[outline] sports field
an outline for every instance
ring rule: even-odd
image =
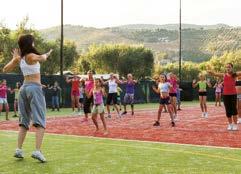
[[[17,132],[17,121],[0,121],[0,146],[1,152],[0,161],[0,174],[37,173],[47,173],[51,174],[60,173],[98,173],[152,173],[176,173],[180,174],[185,173],[228,173],[240,173],[241,169],[241,138],[240,131],[232,132],[226,131],[226,120],[223,107],[214,108],[213,103],[209,103],[209,119],[200,118],[199,108],[197,102],[183,104],[183,110],[179,112],[179,120],[175,128],[171,128],[168,113],[163,113],[160,127],[153,127],[152,125],[156,117],[156,108],[159,106],[155,104],[141,105],[137,105],[137,109],[135,118],[129,115],[121,119],[112,118],[107,120],[107,124],[110,132],[108,136],[103,136],[102,132],[95,133],[92,122],[82,123],[80,121],[82,117],[70,115],[71,109],[62,110],[58,115],[57,112],[48,112],[47,127],[47,133],[45,137],[42,150],[48,161],[44,164],[37,162],[30,157],[31,153],[34,149],[34,143],[35,139],[33,133],[28,134],[24,146],[25,156],[25,160],[16,160],[13,155],[16,146]]]
[[[30,156],[34,146],[34,137],[32,133],[28,135],[24,148],[26,152],[24,160],[17,160],[12,157],[16,141],[16,133],[3,131],[0,131],[0,146],[1,150],[0,165],[0,174],[21,174],[34,173],[38,174],[77,173],[89,173],[93,174],[106,173],[173,173],[181,174],[192,173],[228,173],[240,173],[241,169],[241,150],[237,149],[201,147],[193,146],[180,145],[144,142],[126,141],[93,138],[59,135],[46,135],[44,143],[43,150],[48,161],[47,163],[42,164],[30,158]]]

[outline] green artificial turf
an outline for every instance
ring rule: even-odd
[[[15,132],[0,131],[0,174],[76,174],[80,173],[87,174],[115,174],[122,173],[127,174],[131,173],[142,174],[159,174],[163,173],[180,174],[220,174],[238,174],[241,170],[241,150],[237,149],[221,148],[215,148],[186,145],[167,144],[146,142],[115,140],[83,137],[46,134],[42,150],[48,161],[47,163],[40,163],[30,157],[32,150],[34,150],[34,134],[32,133],[28,134],[24,146],[25,156],[25,160],[18,160],[13,157],[17,136]]]

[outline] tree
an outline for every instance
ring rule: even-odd
[[[50,58],[48,59],[46,63],[42,64],[41,68],[41,72],[45,74],[53,74],[59,72],[60,66],[59,62],[60,56],[59,51],[60,53],[60,41],[58,40],[52,41],[48,41],[44,40],[40,33],[30,27],[27,27],[28,19],[28,17],[25,17],[18,25],[18,26],[17,30],[13,31],[10,30],[5,27],[0,28],[0,68],[2,69],[5,64],[10,61],[12,57],[11,52],[13,48],[18,48],[17,41],[20,35],[25,34],[31,34],[34,36],[37,49],[40,53],[44,53],[51,49],[53,49],[53,51]],[[77,52],[75,42],[65,41],[63,50],[64,54],[63,53],[64,59],[64,69],[66,70],[70,68],[73,64],[74,62],[79,56]],[[21,71],[17,68],[14,72],[18,73]]]
[[[151,75],[154,60],[153,55],[151,50],[147,49],[142,46],[134,46],[126,45],[120,44],[122,45],[92,45],[88,48],[88,52],[86,54],[82,55],[82,59],[89,62],[91,67],[91,69],[93,69],[98,73],[108,73],[113,72],[117,73],[121,76],[124,76],[129,73],[132,73],[135,77],[140,78]]]

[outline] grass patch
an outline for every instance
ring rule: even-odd
[[[236,173],[240,173],[241,169],[241,150],[224,148],[213,148],[181,145],[154,143],[131,141],[112,140],[108,139],[101,139],[82,137],[58,135],[53,135],[47,134],[44,139],[43,150],[48,162],[43,165],[30,157],[32,151],[34,147],[34,136],[32,133],[28,134],[24,146],[25,154],[25,158],[23,161],[12,158],[16,143],[17,134],[13,132],[0,131],[0,147],[1,151],[0,162],[0,174],[18,174],[27,173],[42,174],[53,174],[63,173],[67,174],[86,173],[90,174],[111,173],[115,174],[119,173],[158,174],[163,173],[182,174],[203,173],[212,174],[220,173],[225,174]]]

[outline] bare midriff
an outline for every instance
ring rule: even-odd
[[[32,83],[30,82],[41,84],[41,75],[39,74],[30,74],[32,75],[28,75],[24,76],[24,82],[27,83]]]
[[[241,86],[236,86],[236,88],[237,94],[241,94]]]
[[[161,92],[160,95],[161,98],[165,98],[169,97],[169,93],[165,92]]]

